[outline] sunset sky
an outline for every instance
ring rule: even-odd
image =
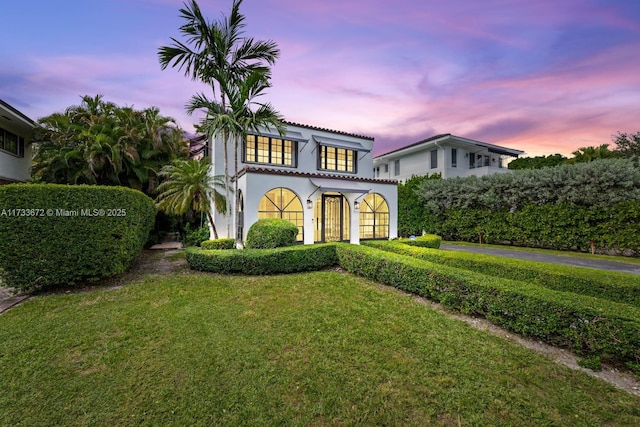
[[[448,133],[526,151],[525,156],[559,153],[568,155],[580,147],[609,143],[616,132],[640,132],[640,1],[636,0],[368,0],[244,0],[241,10],[247,17],[246,35],[277,42],[282,55],[273,69],[273,86],[262,100],[271,102],[289,121],[376,137],[374,154],[378,155],[437,134]],[[156,105],[164,115],[173,117],[189,132],[199,117],[186,115],[183,107],[192,94],[207,88],[190,81],[177,69],[160,70],[157,53],[159,47],[170,43],[170,37],[180,38],[179,0],[1,0],[0,98],[35,120],[79,103],[82,95],[102,94],[106,100],[140,109]],[[202,0],[198,1],[207,18],[218,19],[230,11],[232,0]]]

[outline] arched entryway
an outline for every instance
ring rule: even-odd
[[[318,196],[315,204],[314,221],[314,240],[317,242],[348,241],[350,238],[350,210],[348,201],[342,194],[335,192],[326,192]]]
[[[384,197],[377,193],[369,193],[364,198],[360,204],[360,216],[359,220],[360,228],[360,239],[388,239],[389,235],[389,207]]]
[[[292,191],[286,188],[280,187],[267,191],[260,201],[258,211],[258,219],[269,218],[280,218],[288,220],[298,226],[299,231],[296,240],[303,241],[303,233],[304,215],[302,203],[297,195]]]

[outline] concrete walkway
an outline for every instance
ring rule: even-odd
[[[444,250],[461,251],[485,254],[527,260],[559,264],[625,273],[640,275],[640,264],[627,263],[623,262],[558,255],[554,255],[534,252],[493,248],[478,246],[455,245],[447,244],[441,244],[440,249]]]
[[[182,249],[183,247],[182,243],[179,240],[179,233],[168,233],[164,238],[161,243],[153,245],[148,249],[155,250],[167,250]]]
[[[0,314],[12,307],[18,304],[23,301],[30,297],[27,295],[13,295],[9,289],[0,286]]]

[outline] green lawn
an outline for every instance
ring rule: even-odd
[[[464,425],[532,425],[640,425],[640,399],[586,375],[558,365],[511,342],[480,331],[413,301],[406,295],[354,276],[335,272],[322,272],[270,277],[231,277],[191,273],[181,273],[152,277],[120,289],[34,298],[0,316],[0,425],[160,425],[164,426],[221,425]]]

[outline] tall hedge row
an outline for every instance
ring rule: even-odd
[[[444,240],[510,244],[520,246],[548,248],[562,250],[576,250],[589,251],[592,240],[597,252],[628,255],[636,255],[640,253],[640,201],[625,201],[605,208],[568,205],[528,205],[515,212],[496,211],[492,212],[480,209],[453,208],[425,219],[425,227],[428,231],[442,236]]]
[[[421,180],[414,185],[414,195],[422,201],[419,207],[411,206],[412,214],[399,217],[411,220],[412,224],[399,224],[400,229],[421,230],[440,235],[446,240],[453,240],[492,243],[501,243],[544,248],[589,250],[592,240],[598,252],[637,255],[640,250],[640,168],[630,159],[614,159],[534,170],[526,170],[480,177],[459,178],[440,180]]]
[[[81,280],[92,280],[123,272],[141,251],[153,226],[156,212],[153,201],[141,192],[121,187],[87,186],[72,186],[48,184],[14,184],[0,187],[0,275],[3,285],[14,287],[24,292],[30,292],[51,286],[76,283]]]

